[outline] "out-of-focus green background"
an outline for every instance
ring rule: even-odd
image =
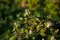
[[[60,40],[60,0],[0,0],[0,40]]]

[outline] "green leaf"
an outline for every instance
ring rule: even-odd
[[[36,17],[40,17],[40,13],[36,11],[34,14]]]
[[[15,40],[16,38],[17,37],[13,36],[8,40]]]

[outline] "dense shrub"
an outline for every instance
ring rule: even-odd
[[[60,1],[58,0],[0,0],[0,40],[56,40],[54,39],[59,40],[60,40],[60,31],[59,33],[60,29],[60,9],[59,4],[60,6]]]

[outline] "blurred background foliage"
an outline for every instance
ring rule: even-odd
[[[60,0],[0,0],[0,40],[60,40]]]

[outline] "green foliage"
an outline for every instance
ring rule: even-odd
[[[60,36],[60,31],[59,33],[60,30],[58,25],[56,24],[60,23],[60,10],[59,6],[58,6],[60,1],[58,1],[58,0],[56,1],[59,3],[54,4],[56,3],[53,2],[57,0],[50,0],[49,1],[47,0],[0,0],[0,40],[55,40],[53,39],[59,40],[60,38],[59,39]],[[58,34],[59,36],[57,36]],[[55,26],[56,25],[58,26]]]

